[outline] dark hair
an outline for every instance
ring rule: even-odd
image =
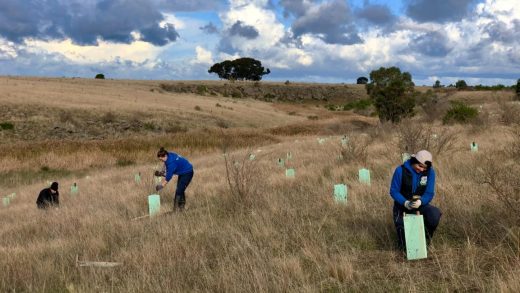
[[[52,182],[52,185],[51,183],[50,189],[55,190],[53,191],[58,191],[58,182]]]
[[[163,157],[167,156],[168,152],[166,151],[164,147],[161,147],[159,151],[157,153],[157,157]]]
[[[418,164],[422,164],[422,163],[418,161],[416,157],[411,157],[410,159],[410,163],[411,165]],[[430,161],[426,161],[424,165],[426,165],[428,169],[432,167],[432,163]]]

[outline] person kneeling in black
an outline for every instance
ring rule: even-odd
[[[59,201],[58,182],[53,182],[49,188],[44,189],[40,192],[36,202],[38,208],[43,209],[45,209],[51,206],[58,207],[59,205]]]

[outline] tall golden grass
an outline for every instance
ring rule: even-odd
[[[241,197],[232,196],[227,183],[223,154],[190,156],[197,174],[188,190],[187,212],[136,221],[130,219],[146,214],[146,196],[152,192],[151,175],[154,164],[108,169],[90,175],[90,179],[71,178],[61,181],[62,200],[60,209],[40,211],[35,208],[35,198],[43,183],[19,187],[17,196],[11,206],[1,209],[2,225],[0,229],[1,291],[71,292],[114,291],[118,292],[253,291],[493,291],[514,292],[520,289],[519,219],[488,186],[479,181],[479,166],[485,156],[501,162],[508,159],[502,151],[511,140],[501,138],[502,127],[495,127],[473,138],[460,130],[460,150],[437,155],[434,164],[438,174],[437,195],[433,203],[441,208],[444,214],[427,260],[410,262],[396,251],[388,186],[393,170],[400,162],[396,133],[387,133],[388,141],[375,140],[368,148],[369,158],[366,164],[357,163],[345,164],[334,156],[341,139],[332,136],[321,146],[313,136],[252,149],[230,152],[229,156],[244,157],[251,151],[256,154],[255,161],[248,162],[257,174],[252,204],[240,205]],[[116,268],[82,268],[74,266],[77,254],[81,260],[122,261],[123,266]],[[332,192],[335,183],[345,183],[350,187],[347,206],[333,203]],[[287,165],[296,169],[296,179],[285,178],[284,169],[277,166],[277,158],[284,157],[288,150],[294,155]],[[363,186],[357,182],[357,169],[367,166],[372,172],[372,186]],[[163,211],[171,209],[174,186],[170,186],[162,193]],[[66,190],[74,180],[78,182],[80,193],[74,197]],[[473,139],[480,143],[480,153],[470,153],[468,142]],[[133,173],[143,172],[143,182],[137,185],[133,180]],[[85,153],[77,158],[83,160],[91,154]]]

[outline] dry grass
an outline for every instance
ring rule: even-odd
[[[45,179],[2,188],[6,194],[16,192],[17,196],[9,207],[0,209],[0,272],[0,292],[315,292],[319,291],[336,292],[447,292],[460,291],[495,292],[517,292],[520,288],[520,214],[510,212],[502,196],[482,181],[480,168],[485,166],[488,157],[498,164],[494,174],[508,172],[520,178],[519,168],[500,169],[500,163],[509,160],[508,148],[519,138],[504,134],[513,129],[509,126],[494,125],[477,134],[462,126],[442,126],[446,131],[457,132],[456,153],[441,152],[433,158],[437,173],[437,195],[433,201],[444,213],[427,260],[409,262],[394,249],[395,235],[391,217],[392,201],[388,194],[389,181],[395,167],[400,164],[397,130],[389,125],[376,129],[350,127],[350,138],[365,137],[369,139],[366,162],[352,161],[346,165],[337,158],[341,135],[330,136],[324,144],[318,144],[317,136],[300,133],[296,136],[275,138],[266,130],[232,130],[228,133],[197,131],[174,137],[96,142],[49,142],[33,145],[24,143],[2,146],[1,167],[14,172],[47,164],[54,169],[70,164],[85,173],[57,177],[61,185],[61,208],[43,212],[36,209],[35,202],[38,191],[45,186]],[[147,213],[146,196],[152,192],[153,154],[161,143],[186,155],[195,165],[195,176],[187,192],[187,210],[181,214],[170,214],[137,221],[130,220]],[[246,199],[234,196],[226,177],[225,157],[217,150],[224,142],[235,147],[227,153],[248,165],[237,176],[247,176],[245,189],[254,185]],[[75,266],[76,254],[83,260],[118,261],[124,265],[117,268],[81,268]],[[349,192],[347,205],[337,205],[332,198],[333,184],[347,183]],[[277,160],[289,151],[294,157],[286,164],[296,170],[296,179],[285,178],[285,169],[277,166]],[[368,187],[357,182],[358,170],[361,166],[371,169],[372,185]],[[171,210],[174,187],[171,183],[161,194],[164,211]],[[134,165],[115,167],[117,158],[130,158]],[[81,191],[77,196],[71,196],[67,188],[76,181]],[[479,143],[479,154],[469,152],[470,141]],[[137,171],[143,174],[142,184],[136,184],[132,178]],[[250,152],[256,155],[255,161],[247,161]],[[514,176],[503,176],[501,180],[513,180]]]

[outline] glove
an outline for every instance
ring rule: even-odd
[[[164,188],[162,184],[160,184],[156,185],[156,189],[155,187],[156,191],[159,191],[163,189]]]
[[[404,207],[407,208],[408,210],[412,210],[413,209],[412,204],[413,204],[412,202],[407,200],[406,202],[405,200]]]
[[[164,177],[164,171],[155,171],[154,174],[155,176],[160,177]]]
[[[415,200],[417,201],[412,201],[410,204],[410,206],[414,209],[418,209],[421,205],[422,204],[421,200]]]

